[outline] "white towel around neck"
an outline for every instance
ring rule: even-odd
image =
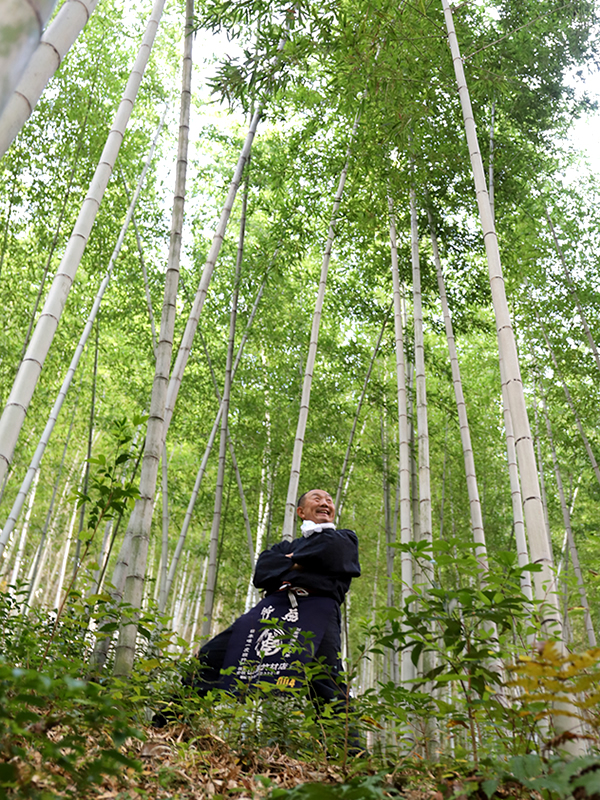
[[[301,526],[302,535],[306,538],[310,537],[312,534],[320,532],[325,529],[335,529],[335,525],[332,523],[324,523],[318,524],[310,520],[304,520]]]

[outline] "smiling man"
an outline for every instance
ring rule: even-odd
[[[352,530],[334,528],[335,508],[330,493],[314,488],[299,497],[297,513],[301,521],[301,536],[292,541],[280,541],[259,555],[254,576],[254,586],[265,591],[265,597],[249,612],[236,620],[229,628],[204,644],[197,654],[197,670],[185,682],[202,695],[215,688],[235,689],[236,681],[248,683],[267,680],[285,686],[294,685],[299,676],[297,664],[318,661],[322,666],[321,673],[310,680],[309,687],[315,701],[332,701],[342,709],[346,707],[347,689],[340,677],[341,621],[340,606],[349,590],[352,578],[360,576],[357,536]],[[233,674],[224,677],[221,670],[234,667]],[[291,641],[299,644],[295,650],[285,646]]]

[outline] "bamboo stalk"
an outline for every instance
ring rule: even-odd
[[[395,359],[397,386],[399,455],[399,486],[400,540],[405,547],[413,541],[413,531],[411,523],[411,461],[406,366],[404,348],[402,294],[400,285],[395,218],[392,198],[388,196],[388,205],[390,225],[391,263],[392,274],[395,340]],[[411,554],[404,549],[401,554],[401,607],[405,608],[408,597],[413,594],[413,563]],[[402,651],[400,663],[400,678],[404,687],[409,688],[416,675],[409,647]]]
[[[193,40],[194,0],[186,0],[185,13],[181,97],[177,161],[175,169],[175,185],[168,256],[159,340],[156,349],[156,361],[140,480],[140,497],[136,502],[128,524],[127,535],[131,540],[131,554],[123,598],[133,609],[141,609],[159,460],[166,440],[165,411],[173,344],[177,294],[179,279],[181,242],[184,214],[190,119]],[[133,666],[137,633],[137,622],[135,616],[128,621],[122,621],[116,647],[114,675],[128,675]]]
[[[23,523],[18,540],[18,547],[15,558],[9,583],[16,587],[18,579],[27,541],[28,531],[36,493],[40,473],[36,473],[29,499]]]
[[[143,40],[99,162],[74,228],[23,360],[20,366],[0,421],[0,482],[10,464],[17,440],[47,354],[55,333],[93,225],[95,218],[113,169],[152,47],[165,0],[155,0]]]
[[[253,572],[255,564],[253,539],[243,485],[232,439],[228,427],[227,434],[227,442],[233,468],[236,478],[242,511],[247,537],[250,559],[251,572]],[[222,400],[215,374],[212,362],[205,339],[200,330],[200,337],[207,360],[217,401],[221,404]]]
[[[58,241],[63,220],[66,213],[68,200],[70,196],[71,189],[77,168],[79,154],[84,144],[84,134],[86,127],[89,114],[89,109],[92,99],[90,95],[87,112],[78,132],[78,142],[73,159],[73,165],[69,177],[67,185],[67,189],[64,196],[57,225],[47,257],[39,287],[31,314],[29,323],[24,340],[21,354],[19,364],[22,362],[29,344],[30,338],[50,267]]]
[[[92,456],[92,449],[94,437],[95,411],[97,380],[98,353],[99,347],[99,323],[96,319],[96,326],[95,349],[92,377],[92,387],[90,407],[90,414],[88,430],[87,456],[85,462],[86,466],[84,475],[83,490],[84,496],[87,496],[89,483],[90,463]],[[79,571],[80,564],[81,544],[81,536],[84,526],[86,504],[85,500],[80,504],[79,515],[79,522],[75,553],[73,561],[73,567],[71,588],[74,588]]]
[[[231,386],[233,359],[241,267],[243,259],[248,193],[248,182],[246,182],[243,195],[234,284],[231,305],[229,335],[226,360],[225,379],[221,404],[223,408],[221,423],[219,455],[213,515],[209,545],[209,558],[205,594],[202,635],[208,636],[211,629],[214,601],[217,579],[219,536],[221,521],[223,492],[228,431],[228,420]],[[248,525],[250,557],[253,561],[252,542],[252,535]],[[243,499],[243,489],[237,472],[240,495]],[[247,510],[244,517],[247,521]]]
[[[505,435],[507,451],[507,462],[509,477],[513,518],[513,526],[517,551],[518,566],[522,568],[529,564],[530,560],[524,521],[522,497],[516,453],[515,442],[511,413],[508,403],[508,397],[504,372],[504,362],[500,358],[500,367]],[[531,581],[531,572],[522,572],[520,578],[521,590],[528,600],[533,600],[533,589]]]
[[[68,562],[69,555],[75,523],[77,516],[77,503],[74,503],[67,534],[64,551],[57,583],[57,589],[54,604],[54,609],[58,610],[60,608],[61,600]],[[80,479],[80,485],[82,485],[86,465],[84,460],[82,467]]]
[[[487,190],[475,123],[449,1],[442,0],[450,49],[455,70],[475,185],[480,218],[482,226],[487,259],[500,356],[504,362],[508,400],[515,434],[516,448],[524,500],[524,511],[532,561],[541,566],[541,571],[534,573],[536,598],[545,606],[542,615],[544,630],[562,641],[560,607],[553,567],[553,558],[547,542],[539,484],[532,438],[529,424],[515,340],[506,297],[498,244]]]
[[[552,428],[542,387],[540,382],[540,395],[552,457],[554,471],[559,497],[563,519],[574,571],[577,581],[581,604],[584,610],[584,622],[590,648],[595,648],[597,644],[584,582],[577,549],[572,528],[571,517],[565,496],[561,473],[552,432]]]
[[[168,592],[168,562],[169,540],[169,519],[168,496],[168,473],[167,450],[166,445],[163,445],[162,461],[162,528],[161,551],[160,569],[159,578],[159,614],[164,614],[166,609]]]
[[[139,178],[136,190],[133,196],[103,279],[99,287],[91,310],[78,343],[76,347],[66,374],[31,462],[12,507],[9,516],[0,536],[0,556],[1,556],[9,536],[18,519],[35,474],[39,470],[44,454],[73,378],[86,345],[116,262],[121,250],[133,211],[138,201],[165,120],[166,108],[152,142],[149,153]]]
[[[352,145],[357,132],[360,119],[360,110],[356,115],[346,153],[345,163],[340,176],[331,215],[327,239],[323,256],[318,291],[313,315],[309,347],[305,370],[298,422],[295,438],[282,533],[282,540],[292,540],[293,536],[297,497],[302,456],[310,399],[313,373],[317,350],[320,323],[325,294],[327,277],[338,214],[348,172]]]
[[[169,427],[177,397],[193,341],[212,275],[225,235],[233,206],[246,164],[249,159],[252,145],[263,107],[259,106],[253,117],[232,178],[229,189],[204,267],[200,282],[182,339],[170,379],[166,404],[164,432],[165,438]]]
[[[451,315],[448,304],[437,238],[430,208],[427,209],[433,256],[436,271],[451,366],[453,384],[456,401],[465,470],[473,539],[475,543],[475,553],[481,572],[479,577],[481,584],[485,586],[486,580],[486,574],[489,570],[486,542],[472,446],[468,418],[464,396]]]
[[[208,439],[188,505],[180,534],[169,570],[169,575],[167,583],[167,595],[168,595],[180,555],[183,550],[197,498],[220,423],[223,411],[223,402],[221,402]],[[266,284],[269,269],[267,270],[255,299],[252,310],[238,349],[235,361],[232,367],[231,381],[233,381],[250,331]]]
[[[57,0],[35,0],[25,3],[14,0],[2,0],[0,14],[3,21],[3,25],[8,26],[3,37],[3,46],[0,52],[0,113],[4,109],[34,52],[42,35],[44,27],[51,15]]]
[[[205,583],[208,564],[208,556],[205,556],[203,563],[202,575],[196,603],[193,616],[193,624],[189,640],[190,644],[194,643],[198,625],[198,621]]]
[[[52,22],[46,29],[14,88],[13,92],[7,98],[4,107],[0,109],[0,159],[4,154],[35,108],[48,82],[60,65],[65,55],[79,35],[95,9],[99,0],[65,0]],[[55,0],[43,4],[51,8],[45,19],[49,18],[51,9],[56,4]]]
[[[352,427],[341,471],[335,498],[336,517],[338,522],[341,515],[340,503],[342,498],[343,486],[352,448],[358,421],[371,375],[380,347],[388,320],[392,305],[391,303],[385,315],[365,377],[361,393],[353,421]]]
[[[413,286],[413,300],[416,398],[418,458],[419,472],[419,499],[420,537],[431,543],[433,534],[432,527],[428,420],[427,405],[424,341],[419,253],[419,239],[417,223],[416,196],[414,186],[411,186],[409,199],[411,226],[411,255]],[[427,585],[431,585],[432,577],[431,562],[425,562],[422,572]]]
[[[80,394],[78,393],[75,401],[67,434],[64,444],[61,458],[54,483],[50,502],[41,535],[40,546],[38,552],[38,556],[32,572],[32,581],[30,585],[28,594],[23,607],[23,613],[26,613],[34,593],[34,583],[36,583],[40,568],[41,554],[46,538],[54,510],[54,506],[70,440],[74,425],[77,408]],[[74,466],[71,469],[64,488],[60,504],[62,503],[70,485],[71,476]]]

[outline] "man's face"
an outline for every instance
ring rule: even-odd
[[[319,524],[327,522],[333,522],[335,515],[335,507],[332,498],[328,492],[321,490],[311,490],[304,496],[303,505],[298,507],[297,512],[299,517],[303,520],[309,520]]]

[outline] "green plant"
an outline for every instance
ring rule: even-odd
[[[103,775],[116,773],[125,766],[137,768],[137,763],[123,754],[119,749],[128,737],[141,737],[140,731],[131,725],[126,709],[115,704],[110,694],[96,684],[65,675],[53,677],[35,670],[16,667],[0,661],[0,786],[8,797],[39,797],[45,792],[62,792],[64,796],[81,797],[87,787],[100,781]]]

